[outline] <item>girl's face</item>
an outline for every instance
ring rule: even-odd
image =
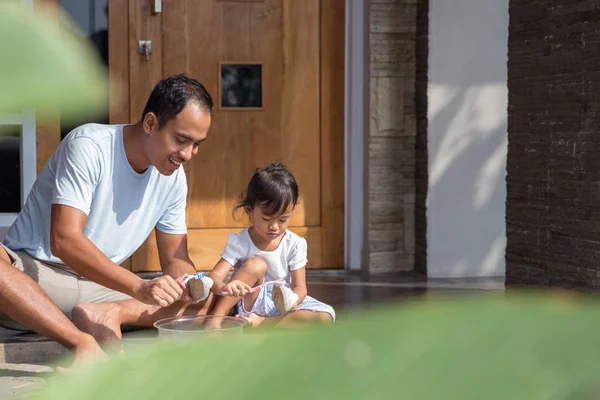
[[[267,215],[259,205],[251,209],[246,210],[256,233],[267,243],[277,240],[284,234],[288,227],[294,208],[294,204],[289,204],[287,208],[280,215]]]

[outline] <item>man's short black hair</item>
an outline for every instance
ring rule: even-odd
[[[212,113],[213,103],[211,96],[203,85],[196,80],[182,74],[167,77],[160,81],[154,88],[148,99],[147,103],[142,115],[142,121],[149,112],[155,113],[159,121],[159,126],[162,127],[171,119],[177,116],[191,100],[210,114]]]

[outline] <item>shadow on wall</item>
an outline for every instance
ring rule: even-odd
[[[505,253],[506,241],[505,224],[507,129],[507,82],[508,0],[430,0],[430,45],[428,103],[428,130],[429,178],[427,210],[428,277],[458,277],[501,276],[505,275]]]
[[[437,132],[437,137],[430,137],[429,146],[430,165],[427,209],[429,210],[428,227],[429,263],[428,268],[429,276],[495,276],[504,274],[505,228],[505,180],[507,145],[507,131],[506,118],[495,111],[502,108],[502,101],[506,89],[500,85],[449,90],[444,88],[430,89],[430,96],[436,99],[444,99],[445,106],[430,118],[430,132]],[[491,104],[495,100],[500,104]]]

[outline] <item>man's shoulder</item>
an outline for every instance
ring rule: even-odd
[[[119,129],[119,125],[108,125],[93,123],[89,123],[87,124],[81,125],[75,128],[66,136],[64,140],[69,141],[80,139],[89,139],[97,144],[100,144],[115,138]]]
[[[72,160],[73,162],[92,163],[94,162],[103,163],[107,160],[107,156],[113,152],[115,148],[115,141],[119,130],[117,125],[106,125],[92,123],[79,126],[75,128],[62,140],[52,159],[59,159],[64,158]]]

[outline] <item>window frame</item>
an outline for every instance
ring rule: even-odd
[[[20,126],[21,130],[20,141],[20,165],[21,175],[20,177],[21,191],[20,195],[21,199],[21,208],[23,207],[26,199],[34,183],[37,176],[36,135],[36,121],[35,112],[31,111],[27,111],[19,114],[8,114],[0,115],[0,126]],[[0,227],[9,227],[16,219],[18,213],[0,213]]]
[[[22,208],[33,185],[37,176],[36,130],[36,115],[34,109],[16,114],[0,114],[0,125],[21,126],[21,132],[20,154],[21,172],[20,181],[21,185],[21,208]],[[0,228],[8,228],[16,219],[18,213],[0,213]],[[21,0],[22,5],[29,8],[34,12],[34,0]]]

